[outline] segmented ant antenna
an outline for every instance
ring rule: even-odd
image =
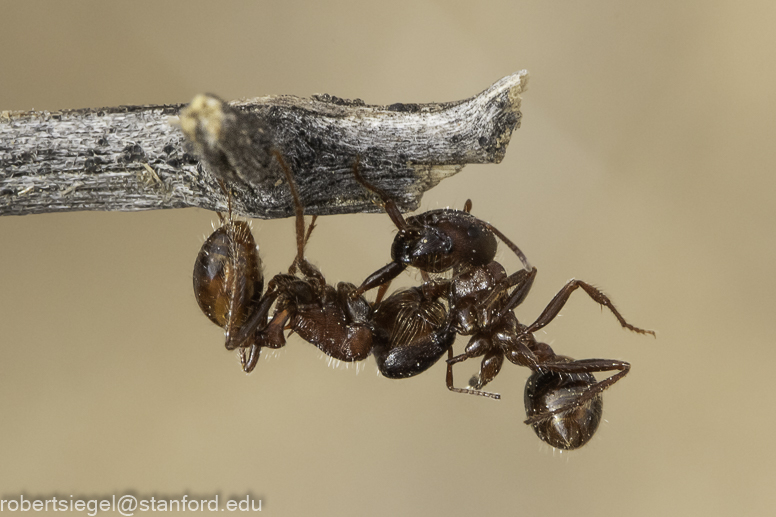
[[[519,259],[523,265],[525,270],[530,272],[533,269],[524,253],[510,240],[501,232],[499,230],[489,223],[481,220],[484,226],[494,233],[498,237],[512,250]],[[469,206],[471,209],[471,204],[469,201]]]
[[[530,272],[533,269],[523,252],[510,240],[500,231],[489,223],[485,221],[480,220],[486,228],[487,228],[503,241],[516,255],[520,260],[523,265],[525,270]],[[472,207],[472,199],[467,199],[464,205],[463,211],[467,213],[471,213]]]

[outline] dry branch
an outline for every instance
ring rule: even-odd
[[[131,211],[168,208],[195,207],[224,211],[227,199],[217,180],[226,179],[234,193],[234,212],[251,217],[272,218],[294,215],[277,163],[270,158],[272,148],[281,152],[295,172],[306,213],[319,215],[377,211],[371,197],[352,178],[352,167],[357,158],[364,174],[391,194],[405,211],[417,208],[422,193],[469,163],[498,163],[503,158],[512,133],[520,122],[520,95],[528,84],[526,70],[503,78],[475,97],[459,102],[374,106],[320,94],[307,99],[290,96],[275,96],[225,103],[212,96],[201,96],[182,114],[183,105],[143,106],[39,112],[0,112],[0,216],[79,210]]]

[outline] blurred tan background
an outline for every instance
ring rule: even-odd
[[[541,338],[565,355],[625,359],[634,365],[630,374],[605,394],[605,420],[591,444],[570,454],[551,450],[522,421],[526,370],[508,364],[491,387],[504,396],[499,402],[447,392],[442,363],[417,378],[393,382],[378,376],[371,357],[360,370],[330,367],[317,349],[294,338],[276,357],[261,361],[251,377],[241,373],[236,357],[223,349],[222,333],[199,312],[190,287],[193,262],[215,215],[198,209],[137,213],[76,213],[0,218],[0,484],[3,496],[103,496],[132,492],[140,496],[255,496],[269,515],[764,515],[776,510],[774,368],[776,127],[775,95],[776,5],[772,2],[558,2],[505,0],[496,2],[395,1],[370,5],[364,2],[3,2],[0,38],[0,109],[47,109],[186,102],[202,91],[230,99],[262,95],[327,93],[377,104],[461,100],[524,67],[532,74],[522,104],[523,121],[500,165],[469,166],[425,195],[422,210],[474,202],[474,211],[516,241],[540,272],[531,294],[516,315],[531,322],[565,281],[574,276],[602,287],[633,324],[659,330],[658,340],[631,334],[579,292]],[[394,228],[385,215],[324,217],[307,253],[331,280],[358,281],[388,261]],[[286,269],[294,254],[292,220],[253,222],[268,275]],[[519,264],[504,250],[499,255],[510,272]],[[460,384],[475,370],[472,364],[457,373]]]

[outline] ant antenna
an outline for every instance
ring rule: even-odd
[[[481,221],[485,226],[497,236],[513,251],[523,264],[525,270],[531,272],[533,268],[528,261],[527,257],[524,254],[518,247],[501,232],[496,228],[486,221]]]

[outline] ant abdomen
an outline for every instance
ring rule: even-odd
[[[254,312],[261,298],[264,280],[257,246],[247,222],[226,220],[221,226],[212,233],[202,246],[195,262],[193,277],[194,294],[203,313],[215,324],[225,329],[227,336],[226,347],[232,349],[240,344],[231,342],[229,338]]]
[[[374,332],[373,353],[382,376],[398,379],[414,376],[426,370],[436,363],[454,342],[456,335],[453,331],[444,330],[447,314],[446,306],[438,300],[443,294],[431,292],[440,289],[431,284],[397,291],[376,306],[372,321]]]
[[[589,388],[598,382],[591,373],[561,373],[546,371],[533,373],[526,383],[524,398],[526,414],[529,418],[556,410],[567,405],[570,409],[551,414],[531,425],[539,438],[550,445],[559,449],[570,450],[583,446],[592,438],[601,421],[603,409],[603,401],[600,393],[581,403],[575,403]]]

